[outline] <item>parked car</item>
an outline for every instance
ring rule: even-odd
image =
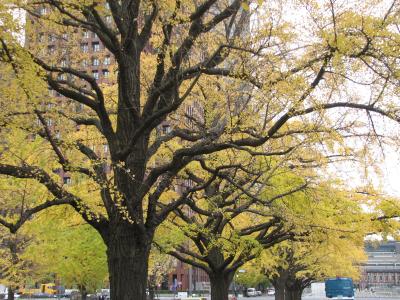
[[[251,297],[253,296],[257,296],[257,292],[255,288],[247,288],[247,296]]]
[[[256,292],[257,296],[261,296],[262,294],[262,292],[258,290]]]
[[[275,295],[275,289],[270,288],[270,289],[267,290],[267,295]]]

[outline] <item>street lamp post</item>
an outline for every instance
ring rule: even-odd
[[[239,273],[244,274],[242,273],[246,273],[246,270],[242,269],[239,269],[238,272]],[[247,297],[247,290],[243,290],[243,296]],[[239,276],[239,275],[238,273],[236,276],[236,280]]]

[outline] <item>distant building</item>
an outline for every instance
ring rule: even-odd
[[[1,284],[0,285],[0,295],[4,295],[7,294],[8,290],[6,286]]]
[[[400,286],[400,242],[396,241],[390,241],[386,242],[382,242],[378,244],[372,243],[367,243],[365,249],[368,256],[367,262],[363,263],[361,267],[361,271],[360,288],[362,289],[374,287],[387,287]]]
[[[168,275],[168,289],[176,291],[191,291],[189,292],[198,291],[204,291],[210,289],[210,285],[209,278],[207,274],[204,270],[191,266],[180,261],[176,259],[176,263],[174,267]]]

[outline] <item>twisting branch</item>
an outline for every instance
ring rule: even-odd
[[[95,228],[99,230],[107,221],[105,217],[99,214],[93,213],[83,200],[59,186],[50,176],[47,172],[40,168],[35,166],[31,166],[24,163],[20,166],[16,166],[5,164],[0,164],[0,174],[18,178],[34,179],[35,180],[47,188],[47,190],[57,199],[50,201],[48,201],[29,210],[30,215],[23,218],[19,226],[21,226],[24,222],[28,220],[31,215],[52,206],[56,205],[69,204],[84,218],[86,222],[90,224]]]

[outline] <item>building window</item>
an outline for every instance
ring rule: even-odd
[[[82,45],[81,43],[81,48],[82,52],[87,53],[88,51],[88,44],[87,43],[83,43]]]
[[[69,39],[69,37],[68,33],[63,33],[62,35],[62,39],[66,41],[70,40]]]
[[[50,54],[54,54],[55,50],[55,46],[51,45],[49,46],[48,47],[48,53]]]
[[[92,61],[92,65],[95,66],[99,66],[99,59],[97,58],[93,58]]]
[[[168,125],[163,125],[162,128],[162,133],[163,135],[167,134],[171,132],[171,127]]]
[[[89,31],[88,30],[84,30],[82,34],[83,36],[83,38],[89,38]]]
[[[66,176],[64,177],[63,178],[63,183],[66,184],[71,184],[72,182],[71,178]]]
[[[62,61],[61,59],[61,67],[67,67],[67,62],[64,58]]]
[[[62,81],[66,81],[67,79],[67,75],[63,73],[64,74],[59,74],[57,77],[58,80]]]
[[[82,65],[83,67],[87,67],[88,65],[88,61],[89,60],[86,59],[82,60]]]
[[[109,70],[105,69],[101,72],[103,73],[103,77],[108,78],[109,76]]]
[[[77,104],[76,104],[75,108],[75,112],[78,113],[82,112],[83,110],[83,104],[79,103]]]
[[[99,72],[97,70],[93,70],[92,72],[92,76],[97,80],[99,79]]]
[[[98,37],[96,33],[94,31],[92,34],[92,38],[95,39],[99,38]]]
[[[105,19],[106,23],[110,24],[112,21],[112,17],[110,16],[106,16]]]
[[[105,56],[104,61],[104,65],[110,65],[111,61],[111,60],[110,56]]]
[[[106,143],[104,146],[103,144],[103,151],[104,153],[108,153],[109,149],[109,147]]]
[[[56,39],[55,35],[53,34],[49,34],[48,37],[48,42],[54,42]]]
[[[47,8],[45,7],[41,7],[39,10],[39,14],[42,15],[46,15],[47,13]]]
[[[51,119],[47,119],[46,122],[47,126],[52,126],[53,124],[53,120]]]
[[[100,51],[100,46],[99,42],[93,42],[92,44],[92,48],[93,52],[97,52]]]
[[[39,33],[38,36],[37,40],[38,38],[38,42],[43,42],[44,40],[44,33]]]

